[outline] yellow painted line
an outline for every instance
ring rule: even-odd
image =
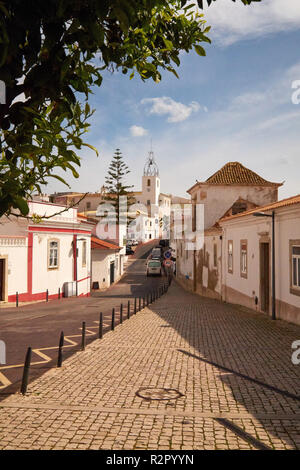
[[[2,383],[4,385],[0,385],[0,390],[1,389],[6,387],[12,383],[3,375],[5,374],[0,373],[0,384]]]
[[[43,353],[38,349],[34,349],[33,351],[32,349],[32,352],[38,355],[43,359],[45,359],[45,362],[48,362],[52,360],[52,358],[51,358],[45,354]],[[33,362],[32,365],[34,364]]]
[[[36,354],[44,360],[42,361],[31,362],[31,365],[35,365],[44,364],[51,361],[53,359],[41,351],[53,350],[58,349],[58,346],[54,346],[50,347],[39,348],[33,349],[32,352]],[[79,344],[69,338],[81,338],[81,334],[76,335],[69,335],[64,337],[64,340],[70,344],[64,346],[64,348],[68,348]],[[0,372],[0,384],[3,383],[0,386],[0,389],[5,388],[12,383]],[[17,368],[24,367],[24,363],[20,364],[17,364],[4,366],[0,367],[0,370],[4,370]],[[86,329],[87,336],[95,335],[95,332],[89,330],[92,329],[99,328],[95,326],[91,326]],[[96,324],[100,322],[95,321]],[[79,329],[82,330],[81,326]]]

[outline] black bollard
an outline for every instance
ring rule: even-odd
[[[134,301],[134,314],[138,313],[137,312],[137,300],[135,296]]]
[[[141,308],[141,297],[139,297],[139,305],[138,309],[140,312]]]
[[[49,293],[47,288],[46,293],[46,302],[48,302]]]
[[[121,302],[120,309],[120,324],[124,323],[123,322],[123,305]]]
[[[63,352],[64,338],[64,334],[65,333],[61,332],[59,343],[58,354],[57,367],[61,367],[62,366],[63,356]]]
[[[101,311],[99,321],[99,339],[102,339],[103,335],[103,314]]]
[[[84,320],[82,323],[82,335],[81,350],[85,350],[85,344],[86,328],[86,323]]]
[[[127,312],[127,317],[129,320],[130,316],[130,301],[128,301]]]
[[[115,325],[115,308],[112,308],[112,316],[111,325],[111,329],[113,332]]]
[[[58,288],[58,299],[60,299],[60,288]]]
[[[21,388],[21,392],[24,396],[26,394],[28,383],[29,374],[30,368],[31,358],[32,352],[31,347],[29,347],[26,354],[24,366],[22,381]]]
[[[18,307],[19,303],[19,295],[17,291],[16,293],[16,307]]]

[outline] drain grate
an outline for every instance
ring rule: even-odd
[[[184,396],[182,393],[175,389],[167,388],[148,387],[144,387],[139,389],[136,393],[137,396],[143,399],[148,401],[153,400],[174,400],[180,398]]]

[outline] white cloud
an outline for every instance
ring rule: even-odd
[[[130,127],[130,131],[132,136],[135,137],[140,137],[144,136],[148,134],[148,131],[142,127],[140,126],[134,125]]]
[[[174,101],[172,98],[163,96],[165,97],[150,98],[146,98],[141,101],[141,104],[150,104],[151,106],[149,110],[150,114],[164,115],[168,115],[167,122],[178,122],[186,120],[191,114],[191,113],[196,112],[200,109],[200,105],[195,100],[188,105],[178,102]]]
[[[246,6],[239,2],[234,3],[230,0],[220,0],[205,9],[205,18],[208,24],[213,26],[209,36],[224,45],[229,45],[239,40],[262,36],[267,34],[290,30],[299,29],[300,21],[300,0],[266,0]]]

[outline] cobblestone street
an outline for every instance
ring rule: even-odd
[[[166,294],[104,336],[102,340],[96,340],[84,350],[65,360],[61,369],[52,369],[29,385],[27,396],[11,395],[0,403],[0,449],[7,449],[211,449],[300,449],[300,400],[299,395],[300,367],[291,363],[291,343],[300,338],[300,327],[281,321],[274,322],[266,316],[227,304],[197,296],[186,292],[174,281]]]

